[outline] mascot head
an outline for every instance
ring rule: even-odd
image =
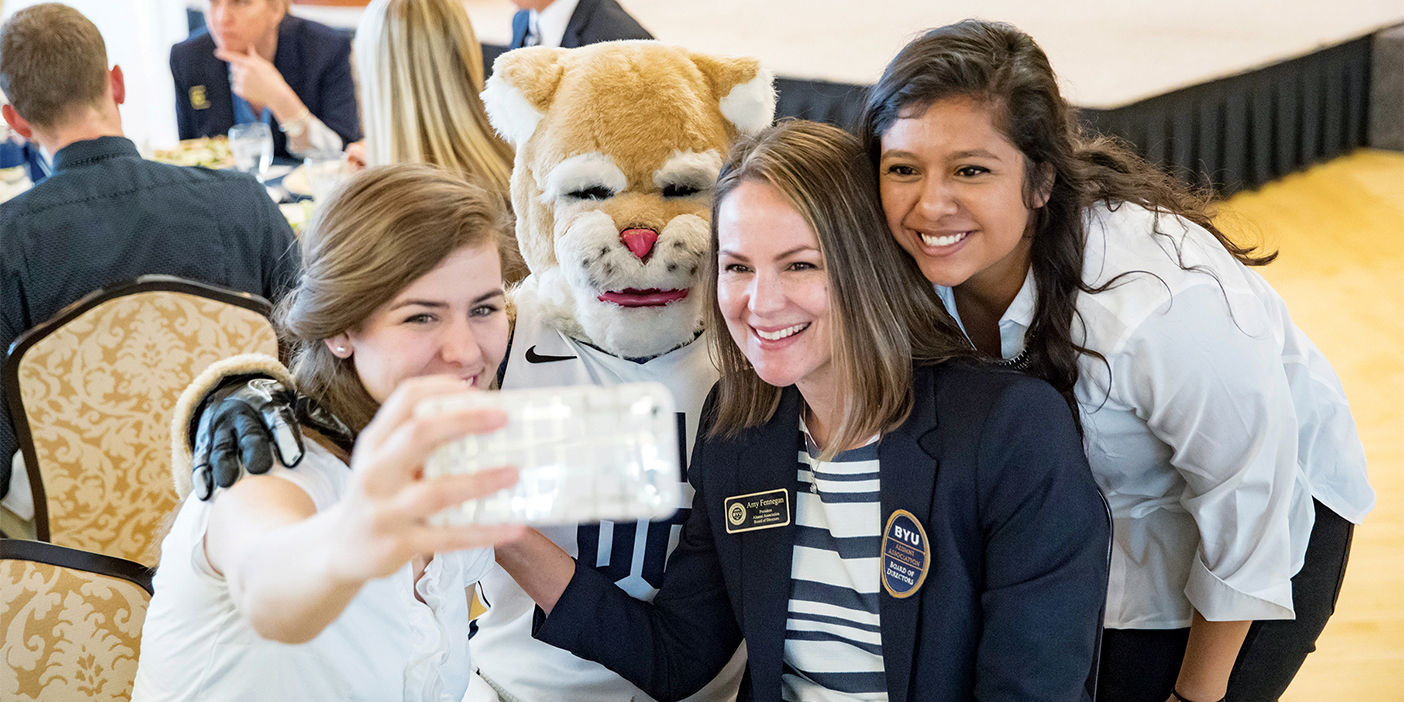
[[[531,272],[516,296],[534,296],[548,323],[567,334],[623,358],[648,358],[689,343],[703,330],[703,307],[696,286],[708,245],[711,195],[720,166],[735,137],[756,132],[771,124],[775,107],[774,78],[753,59],[708,56],[649,41],[624,41],[571,49],[537,47],[515,50],[499,57],[482,96],[492,125],[517,149],[511,187],[518,243]]]

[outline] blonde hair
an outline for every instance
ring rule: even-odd
[[[711,253],[703,282],[707,300],[713,352],[721,372],[717,412],[711,434],[728,436],[770,420],[779,404],[781,389],[763,382],[728,333],[717,297],[718,210],[726,197],[743,182],[765,182],[776,188],[815,233],[826,268],[830,316],[832,359],[841,400],[840,414],[821,457],[828,459],[841,450],[896,428],[906,419],[913,405],[912,374],[913,362],[938,362],[970,353],[969,346],[914,260],[900,248],[888,229],[873,183],[877,179],[857,139],[836,127],[800,120],[785,120],[736,146],[718,181],[712,214]]]
[[[362,385],[352,359],[337,358],[323,341],[359,327],[376,311],[414,281],[433,270],[452,253],[464,247],[495,246],[506,270],[517,254],[506,238],[510,227],[499,197],[455,172],[420,163],[369,168],[344,184],[328,201],[300,237],[303,271],[296,288],[281,301],[274,317],[281,336],[292,348],[291,371],[300,391],[316,399],[357,433],[369,422],[379,406]]]
[[[514,154],[510,146],[498,138],[490,125],[479,95],[485,82],[481,48],[461,0],[374,0],[367,8],[357,29],[355,54],[360,84],[367,159],[371,166],[398,163],[431,163],[472,176],[507,197]]]

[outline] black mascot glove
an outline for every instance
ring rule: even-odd
[[[283,466],[295,467],[304,455],[301,428],[304,424],[326,436],[340,446],[349,450],[353,440],[346,426],[310,398],[304,397],[275,380],[264,376],[235,376],[205,398],[193,436],[192,484],[199,499],[208,501],[216,487],[227,488],[233,485],[242,474],[241,467],[254,474],[263,474],[271,469],[274,450]]]

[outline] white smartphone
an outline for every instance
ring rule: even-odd
[[[659,383],[633,383],[608,386],[588,385],[469,393],[426,400],[415,408],[420,417],[463,408],[495,408],[507,412],[508,424],[498,432],[468,436],[439,448],[425,463],[425,478],[471,472],[503,465],[515,465],[521,470],[518,484],[493,495],[444,510],[434,517],[437,523],[456,524],[523,523],[537,525],[566,524],[610,520],[654,520],[672,515],[679,505],[681,485],[675,404],[669,389]]]

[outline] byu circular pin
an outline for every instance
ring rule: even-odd
[[[881,578],[884,589],[894,598],[906,598],[915,593],[922,585],[929,569],[930,559],[930,548],[923,528],[913,514],[904,510],[897,510],[892,513],[887,522],[882,539]]]

